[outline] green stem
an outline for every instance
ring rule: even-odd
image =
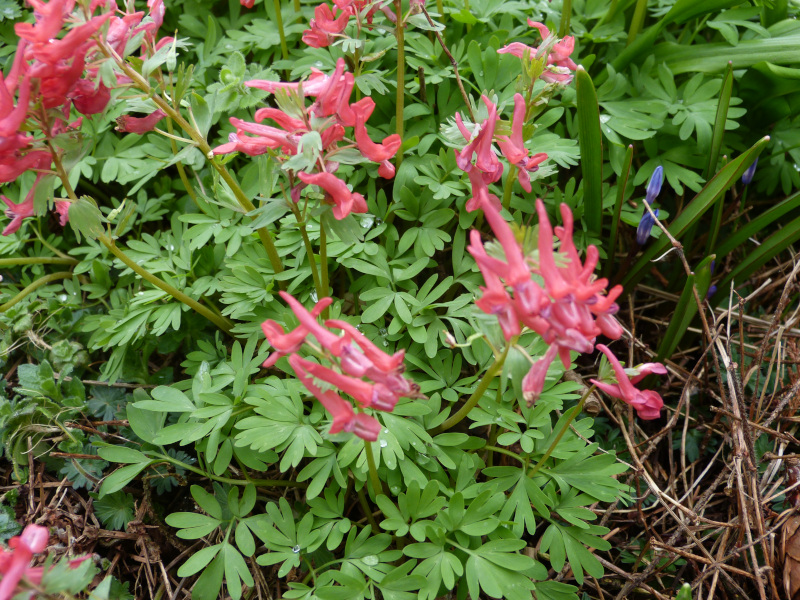
[[[568,35],[570,28],[570,22],[572,10],[572,0],[563,0],[562,9],[561,19],[560,21],[558,37],[562,38]]]
[[[437,0],[437,11],[439,15],[440,20],[444,18],[444,13],[443,0]]]
[[[311,269],[312,278],[317,295],[319,299],[325,296],[324,289],[321,285],[319,270],[317,266],[310,240],[308,236],[306,227],[299,210],[295,203],[287,199],[287,203],[289,204],[298,224],[309,261]]]
[[[431,433],[435,435],[451,428],[457,424],[466,417],[471,410],[476,406],[488,388],[492,380],[502,369],[506,357],[510,348],[514,342],[509,342],[501,354],[483,376],[474,392],[457,413],[451,416]]]
[[[105,234],[98,234],[98,240],[121,261],[135,272],[141,277],[153,285],[169,294],[177,300],[185,304],[194,310],[199,314],[205,317],[226,333],[229,334],[233,325],[228,319],[219,316],[184,293],[159,278],[140,266],[115,245],[115,241]]]
[[[646,14],[647,0],[637,0],[637,2],[632,19],[628,35],[627,45],[630,45],[636,38],[643,25]]]
[[[73,274],[73,272],[59,272],[44,276],[38,279],[27,286],[7,302],[1,305],[0,306],[0,314],[6,311],[22,300],[28,295],[37,289],[47,284],[57,280],[71,278]]]
[[[282,56],[284,60],[288,60],[288,49],[285,36],[283,23],[281,9],[281,4],[280,0],[274,0],[274,4],[276,15],[276,22],[279,33]]]
[[[250,201],[225,167],[213,158],[213,151],[203,135],[192,125],[174,108],[162,98],[156,94],[147,81],[128,64],[110,47],[105,43],[101,43],[100,47],[107,56],[112,57],[127,76],[134,82],[137,87],[150,96],[154,103],[185,132],[194,142],[220,176],[230,188],[243,210],[248,213],[256,209]],[[284,270],[281,260],[270,234],[265,226],[256,230],[266,251],[273,269],[276,274]]]
[[[373,516],[366,498],[364,492],[364,488],[359,488],[357,491],[357,495],[363,511],[368,522],[371,526],[373,531],[375,532],[379,531],[378,525]]]
[[[523,464],[527,463],[527,460],[516,453],[506,449],[492,445],[488,445],[483,447],[485,449],[494,452],[500,453],[506,455],[515,459],[523,463]]]
[[[293,6],[295,13],[300,13],[301,9],[301,7],[300,0],[293,0]]]
[[[376,467],[372,448],[372,444],[369,440],[364,440],[366,454],[370,477],[375,495],[385,495]]]
[[[397,79],[396,102],[396,132],[402,140],[404,130],[403,123],[405,80],[404,27],[401,0],[395,0],[395,8],[397,20],[395,29],[395,33],[397,42]],[[398,170],[402,162],[402,153],[399,149],[396,158],[396,166]]]
[[[533,477],[538,471],[544,463],[551,455],[577,415],[581,412],[586,399],[593,393],[596,388],[596,385],[592,385],[584,394],[581,398],[577,406],[572,410],[570,415],[567,419],[556,437],[551,444],[546,452],[531,470],[528,474],[528,477]]]
[[[8,258],[0,259],[0,267],[23,265],[44,264],[54,264],[74,266],[78,264],[78,260],[71,258],[49,257],[22,257],[18,258]]]
[[[209,473],[166,455],[158,453],[157,459],[180,467],[184,469],[218,482],[244,486],[251,484],[260,487],[297,487],[304,488],[308,487],[308,483],[289,480],[271,480],[257,479],[239,480],[219,476]]]
[[[510,202],[513,185],[514,181],[517,176],[518,168],[516,165],[510,165],[510,169],[505,182],[504,187],[502,206],[508,210],[510,210]]]
[[[327,235],[324,225],[320,220],[320,237],[319,241],[320,245],[320,249],[319,254],[321,266],[321,281],[322,293],[318,298],[327,297],[329,294],[329,278],[327,254]],[[329,307],[326,307],[322,313],[322,319],[329,319]]]

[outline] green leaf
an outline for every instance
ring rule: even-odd
[[[589,231],[597,237],[602,233],[602,173],[603,153],[599,109],[596,92],[590,76],[580,65],[576,72],[576,90],[578,129],[582,168],[585,210],[584,215]]]
[[[132,448],[121,446],[110,446],[98,448],[98,453],[102,458],[110,462],[125,463],[149,463],[150,459],[141,452]]]
[[[733,82],[733,65],[730,61],[724,78],[722,88],[720,93],[713,131],[710,154],[704,177],[708,180],[717,166],[728,114],[728,108],[730,104]]]
[[[68,213],[70,225],[79,241],[81,240],[81,233],[88,239],[96,239],[99,235],[103,234],[103,224],[105,220],[95,201],[87,196],[81,196],[77,202],[70,202]]]
[[[104,478],[99,490],[99,497],[101,498],[108,494],[110,494],[120,490],[133,480],[141,472],[150,464],[146,462],[145,463],[131,464],[118,469],[108,476]]]
[[[160,386],[152,390],[151,394],[154,399],[153,401],[145,400],[139,401],[134,404],[135,407],[145,410],[163,412],[193,412],[198,409],[191,400],[181,391],[175,388],[166,386]]]

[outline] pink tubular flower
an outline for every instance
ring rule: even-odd
[[[330,173],[324,173],[310,174],[302,172],[298,172],[297,177],[306,184],[320,186],[326,193],[326,198],[329,203],[333,204],[333,215],[338,220],[343,219],[352,212],[357,213],[363,213],[367,211],[367,206],[366,202],[361,194],[350,191],[345,183]]]
[[[310,331],[302,324],[293,330],[287,333],[278,323],[270,319],[263,322],[261,326],[267,340],[275,350],[262,365],[265,368],[271,367],[283,356],[299,350]],[[319,301],[310,313],[315,322],[317,317],[333,302],[332,298],[326,297]]]
[[[55,210],[59,217],[59,223],[63,228],[68,223],[69,217],[69,209],[72,202],[66,201],[55,201]]]
[[[365,124],[374,107],[374,102],[369,98],[364,98],[363,100],[350,106],[355,114],[355,136],[359,151],[367,158],[371,161],[381,163],[385,173],[380,174],[386,178],[391,178],[394,174],[393,166],[390,171],[384,165],[390,158],[394,157],[402,142],[401,137],[397,134],[393,134],[385,138],[382,143],[378,144],[372,141],[367,132]],[[370,100],[372,107],[368,107],[360,104],[365,100]]]
[[[400,374],[405,371],[404,360],[404,351],[401,350],[392,355],[387,354],[372,343],[363,333],[346,321],[330,319],[324,323],[328,327],[343,330],[353,341],[363,353],[363,355],[369,362],[369,366],[387,374]],[[361,376],[354,373],[351,375]]]
[[[340,15],[336,17],[334,11],[325,3],[318,5],[315,9],[315,19],[311,22],[312,30],[315,26],[320,30],[328,34],[340,34],[346,27],[352,13],[349,8],[342,11]]]
[[[305,370],[304,365],[305,361],[295,354],[293,354],[289,357],[289,361],[296,374],[305,387],[317,398],[331,415],[333,420],[329,433],[338,433],[346,429],[352,421],[354,417],[354,412],[350,404],[344,400],[337,394],[330,390],[322,391],[319,387],[314,384],[312,376]]]
[[[121,132],[142,134],[153,130],[158,122],[162,120],[166,115],[162,110],[158,109],[146,117],[133,117],[129,115],[123,115],[117,118],[117,130]]]
[[[532,406],[539,398],[543,390],[548,369],[557,355],[557,347],[554,343],[548,349],[545,355],[534,363],[529,371],[524,377],[522,381],[522,387],[523,397],[528,407]]]
[[[75,85],[68,95],[76,109],[81,113],[85,115],[90,115],[102,113],[110,101],[110,92],[101,81],[95,89],[94,83],[85,79],[81,79]]]
[[[240,0],[241,7],[242,6],[246,8],[253,8],[254,6],[255,0]]]
[[[634,387],[633,380],[629,378],[620,362],[609,348],[599,343],[596,348],[606,355],[615,372],[617,384],[609,384],[592,379],[591,382],[610,396],[620,399],[634,407],[641,419],[646,420],[653,420],[659,418],[661,409],[664,404],[662,398],[657,392],[650,390],[641,391]],[[647,370],[653,373],[665,373],[666,369],[661,365],[655,365],[651,363]],[[635,378],[637,382],[648,373],[640,374]]]
[[[42,176],[39,174],[23,202],[17,204],[8,199],[7,197],[0,195],[0,197],[7,206],[4,214],[12,220],[5,228],[2,233],[3,236],[9,235],[16,232],[21,226],[24,219],[30,217],[35,216],[34,207],[34,197],[37,186]]]
[[[22,578],[30,575],[31,568],[30,563],[34,555],[45,550],[49,540],[49,533],[46,527],[31,524],[26,527],[20,536],[12,538],[9,542],[9,546],[12,550],[11,552],[3,551],[0,560],[0,573],[3,577],[0,581],[0,600],[9,600],[13,597]],[[41,575],[37,578],[41,580]]]

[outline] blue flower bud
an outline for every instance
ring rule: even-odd
[[[649,204],[651,204],[659,194],[663,183],[663,170],[662,166],[658,166],[654,171],[647,186],[645,201]]]
[[[636,238],[637,244],[643,247],[651,235],[651,231],[655,222],[653,217],[649,211],[645,207],[645,211],[641,219],[637,229]],[[658,209],[654,209],[654,213],[657,218],[659,210]]]
[[[742,183],[746,185],[750,184],[754,176],[757,167],[758,159],[757,157],[756,159],[744,173],[741,179]]]

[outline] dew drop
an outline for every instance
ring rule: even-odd
[[[388,434],[389,433],[389,429],[388,428],[384,428],[383,432],[384,434]]]
[[[384,340],[382,344],[383,344],[384,347],[388,347],[389,343],[388,341]]]
[[[360,226],[363,228],[368,229],[372,227],[376,219],[372,216],[368,215],[367,216],[363,216],[360,220]]]
[[[169,244],[167,247],[167,248],[169,251],[173,251],[175,250],[175,246],[173,244]]]
[[[310,296],[313,302],[318,302],[318,295],[316,291],[312,291],[310,294]]]
[[[295,545],[292,549],[292,552],[296,554],[297,554],[300,552],[301,548],[299,545]]]
[[[366,556],[365,556],[361,559],[364,564],[368,566],[376,566],[379,562],[379,558],[375,555],[368,555]]]
[[[64,302],[66,302],[67,298],[67,296],[66,294],[62,294],[58,296],[59,301]]]
[[[379,330],[379,334],[384,337],[386,336],[388,332],[386,328],[380,328]]]
[[[375,220],[375,225],[378,226],[382,224],[383,223],[382,219],[376,217]]]
[[[399,494],[401,490],[400,486],[392,486],[391,485],[390,490],[394,496]]]
[[[389,445],[388,444],[387,440],[383,439],[381,439],[379,443],[379,445],[381,448],[385,448]]]

